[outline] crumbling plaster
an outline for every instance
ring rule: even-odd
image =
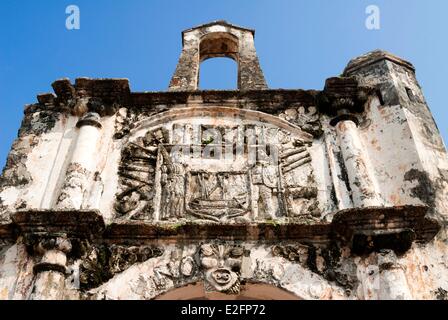
[[[183,50],[168,92],[132,92],[126,79],[77,79],[74,84],[64,78],[53,83],[55,94],[38,95],[38,103],[27,106],[17,140],[13,145],[0,181],[0,299],[153,299],[191,284],[202,285],[205,291],[239,296],[254,283],[274,286],[303,299],[446,299],[448,287],[446,216],[448,212],[448,159],[445,148],[417,81],[411,64],[382,50],[352,59],[341,77],[328,79],[323,90],[284,90],[268,88],[260,67],[253,42],[254,31],[219,21],[183,32]],[[198,91],[197,86],[201,39],[209,39],[202,48],[203,59],[230,54],[240,64],[239,91]],[[179,144],[187,150],[223,150],[230,145],[230,158],[222,160],[174,153]],[[267,154],[258,153],[252,164],[249,151],[262,147],[261,137],[279,154],[279,163],[272,163]],[[256,133],[259,140],[250,140],[247,132]],[[209,132],[224,134],[222,141]]]

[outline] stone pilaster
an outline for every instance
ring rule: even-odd
[[[324,110],[332,117],[330,124],[335,127],[336,134],[343,160],[343,165],[347,174],[351,191],[353,205],[356,207],[367,207],[378,206],[382,204],[379,195],[370,163],[368,155],[365,151],[361,138],[358,131],[358,118],[356,114],[363,111],[363,105],[367,99],[366,92],[360,89],[356,80],[352,78],[331,78],[327,80],[323,95],[325,95]]]
[[[100,116],[96,113],[87,113],[77,124],[79,131],[76,143],[71,160],[66,172],[66,177],[58,199],[56,207],[59,208],[81,209],[84,196],[88,191],[90,182],[93,178],[96,164],[96,152],[97,146],[101,133],[101,129]]]
[[[344,161],[352,192],[352,197],[354,206],[361,207],[375,206],[380,205],[380,202],[376,188],[373,175],[369,163],[367,155],[363,151],[363,146],[357,131],[357,126],[356,122],[348,118],[338,122],[335,127]]]

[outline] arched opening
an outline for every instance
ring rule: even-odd
[[[302,300],[301,298],[291,293],[272,285],[257,283],[247,283],[241,286],[241,291],[239,295],[232,295],[216,292],[206,292],[202,283],[195,283],[182,287],[171,290],[155,298],[155,300]]]
[[[213,32],[203,36],[200,40],[199,51],[200,71],[198,81],[198,88],[203,89],[231,89],[233,90],[238,88],[238,61],[239,45],[238,40],[233,34],[222,32]]]
[[[203,36],[200,40],[200,62],[210,58],[217,57],[228,57],[238,61],[238,50],[239,46],[237,38],[231,34],[222,32],[213,32]]]
[[[218,58],[208,59],[200,64],[200,72],[198,82],[198,87],[202,90],[214,89],[215,90],[219,89],[224,90],[236,90],[238,87],[238,68],[237,64],[234,60],[227,58],[221,58],[223,57]]]

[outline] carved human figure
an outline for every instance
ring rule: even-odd
[[[184,216],[184,207],[185,185],[185,172],[184,165],[179,163],[172,163],[169,165],[162,165],[161,184],[162,188],[161,219],[166,220],[172,218],[180,218]]]
[[[258,152],[258,158],[252,173],[252,183],[258,187],[258,193],[257,200],[258,198],[259,216],[262,211],[262,216],[268,219],[274,219],[276,210],[274,203],[273,195],[278,192],[279,183],[278,166],[273,163],[273,159],[267,155],[266,151],[261,148]],[[262,210],[259,210],[261,206]]]
[[[160,219],[163,220],[169,219],[170,215],[169,205],[170,197],[172,190],[171,179],[169,179],[168,169],[167,166],[163,165],[162,167],[161,165],[161,187],[162,191],[161,200]]]
[[[200,247],[200,262],[204,270],[205,282],[205,288],[209,291],[215,290],[221,292],[231,294],[237,294],[240,290],[240,282],[239,280],[243,254],[243,248],[239,246],[228,245],[224,244],[205,244]]]

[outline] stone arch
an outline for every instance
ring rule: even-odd
[[[298,126],[276,116],[258,111],[243,109],[229,107],[215,106],[210,107],[190,108],[175,108],[149,117],[136,123],[127,137],[131,137],[136,134],[139,130],[146,128],[155,128],[171,121],[199,117],[219,118],[240,119],[269,124],[276,126],[299,137],[306,142],[312,142],[314,137],[310,134],[305,132]]]
[[[199,243],[193,243],[186,245],[164,243],[164,255],[140,263],[136,263],[122,272],[117,274],[99,287],[92,289],[89,293],[94,299],[127,300],[182,299],[227,299],[231,300],[240,299],[304,299],[309,300],[348,299],[353,293],[348,293],[344,288],[316,273],[303,264],[274,255],[271,246],[265,244],[247,243],[241,243],[250,253],[242,262],[239,291],[229,294],[207,285],[206,268],[200,261],[200,257],[197,256]]]
[[[303,298],[296,296],[296,295],[274,285],[263,283],[255,283],[249,282],[244,285],[240,294],[238,295],[229,295],[217,292],[205,292],[203,283],[197,282],[198,283],[189,284],[179,288],[175,288],[159,295],[153,299],[156,300],[303,300]]]
[[[238,85],[238,62],[233,58],[226,56],[218,56],[205,59],[200,65],[200,69],[198,77],[198,88],[201,90],[235,90]]]
[[[189,91],[198,89],[198,80],[200,64],[203,60],[214,57],[228,57],[236,61],[238,65],[238,89],[249,90],[267,89],[267,85],[256,53],[254,42],[254,30],[247,29],[230,24],[224,21],[217,21],[215,22],[203,25],[183,31],[182,36],[182,42],[183,46],[181,55],[177,66],[169,86],[169,91]]]
[[[238,62],[239,42],[237,37],[229,33],[223,32],[213,32],[206,34],[200,38],[199,49],[200,58],[200,62],[203,62],[204,60],[216,57],[227,57],[232,59]]]
[[[200,37],[199,42],[199,62],[200,64],[197,79],[197,87],[200,88],[201,78],[201,73],[202,63],[206,60],[217,58],[227,58],[232,60],[236,63],[237,73],[237,85],[238,87],[240,82],[239,73],[239,38],[235,35],[229,32],[211,32],[207,33]]]

